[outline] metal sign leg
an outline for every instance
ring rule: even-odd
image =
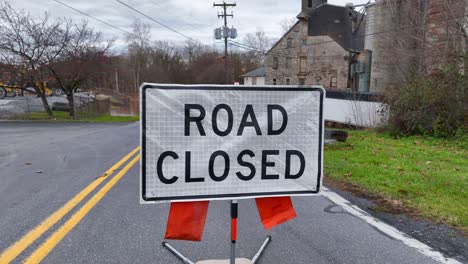
[[[167,242],[163,241],[162,244],[165,248],[166,248],[178,258],[185,264],[196,264],[193,262],[178,251]]]
[[[238,204],[237,200],[231,200],[231,247],[230,264],[235,264],[235,252],[237,236],[237,228],[238,208]]]
[[[237,230],[238,208],[238,204],[237,200],[231,200],[230,204],[231,214],[231,232],[230,251],[230,255],[229,264],[235,264],[236,260],[236,252]],[[196,264],[186,257],[167,242],[163,240],[162,245],[167,249],[185,264]],[[256,264],[259,260],[266,249],[267,246],[272,240],[271,236],[268,236],[262,244],[260,248],[251,261],[252,264]],[[228,263],[224,262],[222,263]]]
[[[252,264],[258,263],[257,262],[260,258],[265,250],[267,246],[271,241],[271,236],[267,236],[267,237],[264,241],[262,245],[258,251],[252,259]]]

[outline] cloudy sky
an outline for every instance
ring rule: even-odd
[[[207,45],[221,47],[222,43],[213,39],[213,29],[222,25],[222,20],[217,18],[217,12],[222,9],[212,7],[214,0],[120,0],[125,3],[161,22]],[[301,0],[236,0],[237,6],[230,9],[234,14],[234,19],[228,18],[229,26],[237,27],[239,36],[237,40],[241,42],[246,33],[255,32],[257,28],[262,28],[270,38],[275,39],[279,38],[282,32],[279,22],[286,18],[293,18],[300,12]],[[64,3],[122,29],[131,32],[132,28],[132,22],[137,18],[152,26],[152,40],[159,40],[184,41],[184,38],[166,29],[114,0],[58,0]],[[24,9],[37,16],[47,12],[54,16],[63,16],[77,20],[88,19],[91,25],[104,33],[107,37],[116,39],[116,46],[121,48],[124,44],[124,33],[95,20],[88,18],[81,14],[52,0],[6,0],[15,8]],[[369,0],[329,0],[330,4],[342,5],[346,3],[363,4]]]

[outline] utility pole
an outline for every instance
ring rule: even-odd
[[[213,7],[222,7],[223,9],[223,13],[219,14],[218,12],[218,18],[224,18],[224,26],[222,30],[218,28],[219,29],[215,29],[215,38],[220,40],[221,36],[221,32],[222,34],[223,39],[224,37],[225,47],[225,81],[227,85],[230,81],[228,67],[228,38],[236,38],[237,36],[237,32],[234,28],[230,29],[228,28],[227,21],[227,17],[233,17],[233,13],[231,11],[231,14],[227,14],[227,8],[230,7],[235,7],[237,3],[227,3],[223,1],[223,3],[219,4],[215,3],[214,2]]]
[[[114,69],[115,75],[115,81],[116,91],[118,95],[119,93],[119,85],[118,72],[118,68],[116,68]]]

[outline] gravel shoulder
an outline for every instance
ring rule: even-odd
[[[388,201],[383,198],[376,195],[366,193],[356,186],[346,183],[337,181],[326,177],[325,184],[332,190],[375,217],[393,226],[399,230],[407,234],[428,245],[434,249],[441,252],[447,256],[458,260],[464,263],[468,263],[468,237],[460,231],[454,229],[442,224],[437,224],[430,221],[419,219],[417,215],[413,215],[407,212],[413,211],[409,208],[406,210],[400,206],[392,208]]]

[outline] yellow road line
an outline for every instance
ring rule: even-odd
[[[140,154],[139,154],[131,161],[114,177],[108,182],[82,207],[64,224],[55,232],[37,249],[25,260],[24,264],[40,263],[55,247],[87,214],[107,193],[126,173],[134,164],[138,162],[140,158]]]
[[[59,221],[78,204],[85,198],[109,176],[123,164],[132,157],[135,153],[139,151],[140,147],[137,147],[110,168],[102,175],[96,179],[76,195],[63,206],[26,234],[14,244],[5,250],[0,256],[0,264],[4,264],[9,263],[19,255],[36,240],[50,228]]]

